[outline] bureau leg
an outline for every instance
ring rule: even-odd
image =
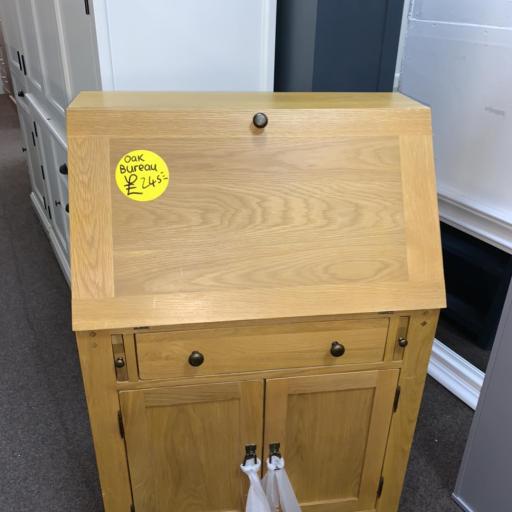
[[[100,480],[105,512],[128,512],[132,504],[131,491],[124,442],[120,434],[118,420],[119,402],[116,386],[116,380],[112,352],[112,344],[109,334],[82,332],[76,334],[82,372]]]
[[[381,496],[377,503],[377,512],[396,512],[398,508],[409,455],[424,387],[427,369],[439,314],[438,310],[414,313],[411,317],[407,338],[409,343],[404,353],[403,367],[401,371],[399,382],[401,393],[397,410],[392,420],[384,464],[383,473],[384,482]]]

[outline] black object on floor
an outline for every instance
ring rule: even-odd
[[[31,206],[29,198],[30,186],[24,158],[15,108],[6,95],[0,95],[0,351],[0,512],[99,512],[103,510],[75,342],[70,323],[70,291],[62,275],[47,238]],[[473,412],[438,384],[428,380],[399,512],[447,512],[459,510],[450,500]]]

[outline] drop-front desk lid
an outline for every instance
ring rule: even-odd
[[[68,109],[69,171],[73,326],[75,330],[104,329],[249,320],[321,317],[342,314],[441,308],[445,303],[429,109],[399,94],[289,93],[95,93],[81,93]]]

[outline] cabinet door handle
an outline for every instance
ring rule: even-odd
[[[404,348],[408,346],[408,340],[406,338],[402,337],[400,337],[398,341],[398,345],[402,348]]]
[[[27,75],[27,71],[26,68],[24,55],[22,53],[21,58],[23,69],[24,75]]]
[[[90,9],[89,0],[84,0],[85,9],[85,13],[86,15],[90,15]]]
[[[17,55],[19,66],[20,71],[23,71],[22,67],[21,56],[19,51],[17,51]]]
[[[196,367],[197,367],[203,364],[204,360],[204,355],[198,351],[193,351],[190,355],[188,361],[191,366]]]
[[[66,212],[69,213],[69,204],[70,203],[66,204],[65,209]]]
[[[60,174],[64,175],[68,175],[68,168],[66,162],[59,167],[59,170]]]
[[[343,344],[342,344],[337,341],[333,341],[331,345],[331,347],[330,352],[333,357],[338,357],[342,356],[345,352],[345,348]]]

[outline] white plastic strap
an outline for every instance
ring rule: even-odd
[[[259,473],[261,466],[261,462],[258,458],[256,463],[250,460],[240,466],[242,471],[249,477],[250,485],[246,506],[246,512],[271,512],[271,510],[266,497],[260,480]]]
[[[271,460],[267,460],[267,466],[268,470],[262,482],[264,490],[270,505],[273,512],[279,511],[284,512],[301,512],[301,509],[285,469],[285,463],[283,458],[276,457],[272,457]]]

